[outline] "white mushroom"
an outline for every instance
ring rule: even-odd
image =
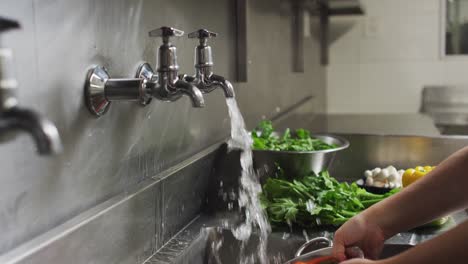
[[[375,181],[373,185],[373,186],[381,188],[385,186],[385,183],[380,181]]]
[[[373,170],[372,171],[373,176],[374,176],[380,173],[381,172],[381,168],[378,167]]]
[[[376,174],[374,177],[375,180],[381,181],[385,182],[389,175],[389,173],[387,169],[383,169],[379,172],[381,173]]]
[[[373,175],[372,171],[368,170],[367,169],[364,173],[365,178],[368,178],[373,176]]]
[[[381,174],[384,179],[385,177],[385,179],[389,177],[390,173],[391,172],[387,169],[382,169],[380,174]]]
[[[372,177],[368,177],[367,179],[366,177],[366,185],[368,186],[372,186],[374,182],[374,181]]]
[[[390,174],[394,174],[398,173],[395,167],[393,166],[388,166],[387,169],[388,170]]]
[[[368,170],[364,171],[364,178],[361,182],[365,182],[365,185],[370,186],[380,187],[393,188],[397,188],[401,187],[401,180],[404,170],[397,170],[394,166],[390,165],[383,169],[378,167],[372,170]]]

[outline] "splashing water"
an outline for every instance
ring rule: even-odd
[[[231,121],[231,138],[228,143],[230,149],[241,149],[240,160],[242,171],[240,180],[239,195],[238,200],[240,209],[244,209],[245,213],[245,222],[232,230],[234,237],[242,242],[245,246],[251,235],[253,229],[258,228],[260,232],[260,241],[258,251],[258,258],[260,263],[264,264],[268,263],[267,248],[267,241],[271,228],[262,207],[261,206],[259,196],[261,192],[261,186],[255,173],[253,168],[252,145],[252,141],[251,137],[245,128],[245,123],[236,101],[234,98],[228,98],[226,99]],[[241,256],[241,263],[251,263],[252,259],[245,256]]]

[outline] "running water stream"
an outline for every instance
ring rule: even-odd
[[[242,241],[243,246],[245,246],[254,230],[258,227],[260,235],[258,253],[258,259],[259,263],[264,264],[268,263],[267,250],[267,243],[268,235],[272,231],[264,211],[261,206],[259,196],[262,190],[260,183],[254,171],[253,166],[252,141],[251,137],[245,128],[244,120],[236,102],[235,98],[228,98],[226,99],[231,121],[231,138],[228,143],[230,149],[238,149],[241,151],[240,158],[240,162],[242,170],[240,180],[238,199],[240,209],[245,211],[245,221],[237,227],[233,228],[232,231],[236,239]],[[252,263],[253,259],[252,256],[240,256],[242,264]]]

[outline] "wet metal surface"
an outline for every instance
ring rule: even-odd
[[[230,230],[224,229],[234,222],[237,215],[233,214],[226,214],[214,216],[203,215],[196,219],[150,258],[144,264],[151,264],[184,263],[210,263],[209,260],[218,257],[225,263],[236,263],[235,260],[239,255],[239,242],[233,238]],[[283,263],[293,257],[295,252],[301,245],[307,241],[304,232],[307,233],[308,239],[319,237],[326,237],[332,240],[335,228],[315,228],[306,230],[296,230],[291,233],[287,230],[277,230],[272,233],[269,239],[269,256],[271,263]],[[455,225],[468,219],[468,215],[466,211],[462,211],[452,215],[452,220],[439,229],[422,229],[399,233],[393,237],[386,241],[386,245],[390,245],[389,250],[397,250],[391,254],[399,252],[395,245],[404,250],[430,239],[451,228]],[[258,240],[254,237],[249,243],[246,250],[247,255],[255,252],[257,248]],[[213,253],[213,247],[219,247],[218,256]]]
[[[218,145],[214,145],[174,167],[168,169],[157,175],[152,179],[147,179],[125,193],[114,197],[92,208],[36,238],[5,254],[0,256],[0,263],[4,264],[23,263],[33,264],[68,263],[141,263],[168,241],[181,229],[194,218],[198,215],[204,203],[214,157]]]

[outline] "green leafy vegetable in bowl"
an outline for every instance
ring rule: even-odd
[[[308,130],[302,129],[297,129],[293,135],[288,127],[281,137],[275,132],[271,121],[264,120],[253,130],[251,134],[253,141],[253,149],[258,150],[294,151],[312,151],[332,149],[338,147],[335,145],[326,143],[319,139],[313,138]]]
[[[290,181],[279,178],[269,178],[263,186],[263,190],[261,201],[271,223],[276,225],[293,224],[305,227],[310,227],[324,225],[340,225],[342,224],[365,209],[399,191],[399,189],[394,189],[388,193],[379,195],[370,193],[354,184],[340,183],[329,175],[328,171],[323,171],[317,175],[312,172],[300,179]]]

